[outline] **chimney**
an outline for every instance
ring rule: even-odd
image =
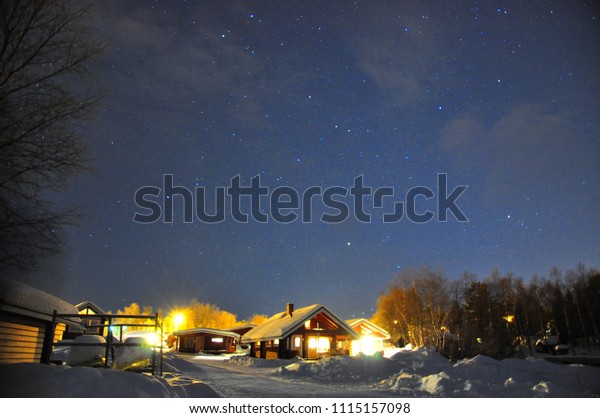
[[[292,303],[287,303],[286,306],[286,314],[290,316],[291,317],[293,316],[294,308],[294,304]]]

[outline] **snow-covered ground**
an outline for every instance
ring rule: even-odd
[[[561,365],[548,362],[542,359],[510,359],[499,361],[483,356],[452,363],[434,351],[425,349],[398,352],[390,358],[378,356],[332,357],[313,363],[298,363],[278,368],[275,372],[281,375],[335,384],[353,384],[362,385],[368,382],[381,391],[393,391],[399,396],[470,397],[591,397],[600,396],[600,368],[580,365]]]
[[[153,398],[194,397],[218,397],[215,391],[207,385],[198,380],[173,370],[165,372],[162,377],[145,375],[133,372],[87,367],[74,367],[53,365],[20,363],[0,366],[0,397],[20,398],[25,397],[40,398],[59,397],[78,398],[83,397],[132,398],[149,397]]]
[[[287,360],[266,360],[237,356],[216,356],[167,354],[164,363],[164,375],[160,377],[129,372],[94,368],[31,364],[0,365],[0,397],[212,397],[217,396],[247,398],[298,397],[325,397],[329,398],[358,397],[362,398],[387,397],[600,397],[600,367],[554,364],[542,359],[511,359],[499,361],[483,356],[452,363],[433,351],[424,349],[398,351],[389,358],[380,356],[332,357],[317,361]]]

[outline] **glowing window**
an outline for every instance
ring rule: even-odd
[[[299,348],[301,345],[301,338],[299,337],[295,337],[294,340],[294,346],[295,348]]]
[[[224,341],[222,337],[213,337],[212,339],[211,337],[211,342],[216,343],[223,343],[223,341]]]
[[[325,338],[321,337],[317,339],[317,353],[326,353],[330,351],[330,342],[329,338]]]
[[[367,355],[372,355],[381,349],[380,345],[380,341],[371,336],[367,335],[362,337],[359,341],[360,352]]]
[[[318,354],[319,353],[328,353],[330,350],[330,339],[327,337],[311,337],[309,340],[309,348],[312,349],[316,349]]]
[[[309,320],[307,320],[304,325],[306,329],[310,329],[311,327],[311,321]]]

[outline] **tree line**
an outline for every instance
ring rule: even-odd
[[[563,272],[554,267],[547,277],[535,275],[529,280],[495,270],[487,277],[480,280],[472,273],[466,272],[456,279],[448,279],[443,272],[426,267],[405,270],[399,273],[377,300],[377,307],[372,321],[389,331],[393,344],[432,347],[453,360],[482,354],[497,358],[529,355],[535,348],[536,340],[552,335],[559,338],[563,345],[588,347],[600,344],[600,272],[581,265]],[[180,306],[169,312],[158,311],[165,331],[171,333],[178,329],[203,328],[227,329],[245,324],[259,324],[267,320],[267,316],[258,314],[246,319],[238,319],[236,314],[221,309],[213,304],[193,300],[187,304]],[[152,307],[132,303],[116,313],[133,315],[154,313]]]
[[[434,347],[451,358],[460,358],[483,354],[498,358],[529,354],[534,349],[535,341],[551,334],[560,337],[560,342],[571,346],[597,344],[600,339],[600,272],[580,264],[574,269],[567,270],[563,273],[556,268],[551,269],[548,277],[536,276],[527,281],[511,274],[501,274],[495,269],[490,276],[480,280],[473,274],[465,271],[459,279],[449,280],[442,271],[435,271],[430,268],[410,269],[400,272],[378,299],[373,321],[389,331],[395,343]]]
[[[263,322],[268,318],[264,315],[256,314],[246,319],[238,319],[237,315],[220,308],[217,305],[203,302],[194,299],[188,303],[174,309],[169,312],[165,312],[161,309],[155,312],[151,306],[141,306],[135,302],[116,311],[118,315],[153,315],[157,313],[162,322],[164,332],[170,334],[177,330],[196,328],[226,329],[246,324],[252,324],[257,325]],[[127,330],[131,331],[144,330],[143,327],[130,326]],[[128,322],[143,324],[147,322],[142,319],[133,319]]]

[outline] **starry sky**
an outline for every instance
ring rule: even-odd
[[[91,170],[74,178],[55,200],[80,208],[80,223],[63,231],[63,253],[47,261],[29,281],[73,303],[88,299],[113,312],[133,302],[168,310],[196,298],[246,318],[255,313],[272,314],[283,310],[287,301],[300,306],[321,302],[343,317],[372,315],[377,298],[400,270],[425,266],[443,270],[449,278],[458,278],[466,269],[483,279],[495,268],[526,278],[546,274],[553,265],[564,270],[582,262],[589,267],[600,267],[600,71],[600,12],[592,1],[458,1],[454,2],[414,1],[106,1],[93,7],[90,25],[108,47],[94,66],[91,88],[105,95],[94,120],[84,126],[92,157]],[[412,186],[436,187],[437,173],[447,173],[449,191],[460,184],[469,186],[456,202],[469,221],[460,222],[450,213],[447,222],[414,223],[405,218],[393,224],[381,222],[382,209],[371,209],[371,224],[351,218],[341,223],[238,223],[229,217],[220,224],[183,223],[181,200],[175,202],[174,223],[136,224],[135,191],[144,186],[161,187],[163,174],[173,174],[174,184],[188,188],[205,187],[209,195],[238,175],[245,186],[258,174],[266,187],[290,186],[302,192],[309,187],[352,186],[354,177],[363,175],[366,187],[393,187],[401,199]],[[435,211],[435,200],[420,199],[417,209]]]

